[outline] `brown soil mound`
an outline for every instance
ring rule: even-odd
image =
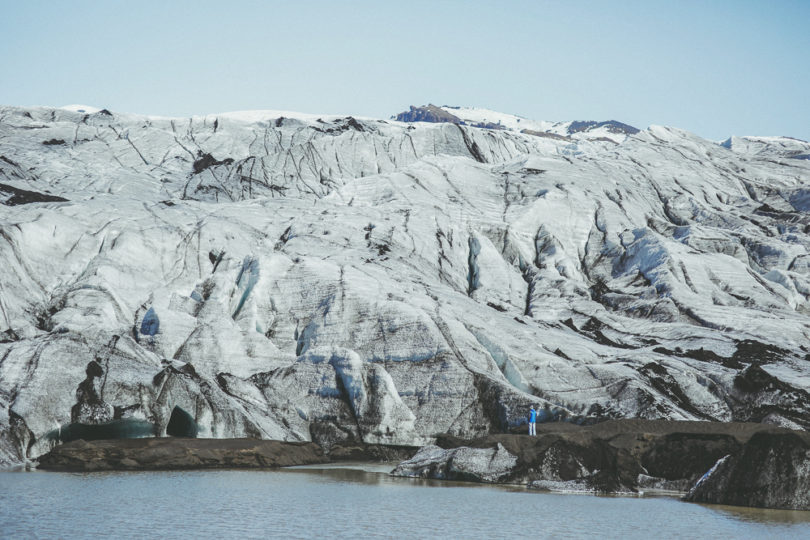
[[[40,457],[38,469],[62,471],[161,470],[227,468],[269,468],[320,463],[329,461],[317,444],[248,439],[204,439],[167,437],[162,438],[122,439],[89,441],[79,440],[57,446],[48,453]]]

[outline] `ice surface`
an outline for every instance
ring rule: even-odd
[[[91,381],[87,408],[152,423],[162,436],[175,406],[192,414],[202,436],[422,444],[441,431],[471,437],[521,424],[530,403],[543,409],[543,418],[579,420],[618,417],[771,421],[807,428],[810,267],[808,224],[810,160],[791,158],[807,144],[782,138],[736,138],[723,146],[678,129],[656,126],[634,134],[611,133],[621,144],[600,140],[599,129],[568,134],[569,123],[531,123],[562,134],[558,139],[519,133],[530,121],[478,109],[448,109],[464,119],[501,122],[508,130],[267,111],[166,119],[71,105],[63,109],[0,107],[0,184],[61,199],[0,206],[0,461],[7,464],[38,456],[54,443],[47,434],[69,423],[90,363],[97,361],[104,373]]]

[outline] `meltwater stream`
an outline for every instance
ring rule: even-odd
[[[526,537],[543,538],[734,538],[810,538],[810,512],[774,511],[688,504],[669,497],[606,497],[537,493],[521,489],[388,477],[389,467],[374,465],[361,470],[337,467],[254,471],[227,470],[176,472],[100,473],[0,472],[0,538],[235,538],[313,538],[499,538]]]

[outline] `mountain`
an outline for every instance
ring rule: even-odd
[[[531,135],[565,140],[574,139],[584,139],[623,142],[626,136],[638,133],[638,128],[613,120],[598,122],[594,121],[538,122],[517,116],[480,108],[444,106],[440,107],[430,104],[419,107],[410,106],[409,110],[392,117],[401,122],[418,122],[451,123],[493,130],[507,130]]]
[[[810,177],[810,143],[782,138],[733,138],[721,145],[678,129],[655,126],[639,131],[617,122],[538,122],[478,109],[437,108],[461,121],[415,122],[263,111],[165,119],[73,105],[65,109],[0,107],[0,463],[8,465],[36,458],[60,441],[82,438],[164,434],[316,441],[327,447],[336,441],[418,445],[441,433],[469,437],[508,430],[524,421],[529,404],[539,407],[541,420],[589,423],[620,417],[754,421],[804,428],[809,426]]]

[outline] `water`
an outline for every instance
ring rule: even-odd
[[[810,538],[810,512],[774,511],[688,504],[669,497],[607,497],[539,493],[520,489],[388,477],[385,472],[391,468],[377,466],[359,470],[337,467],[324,470],[310,467],[275,471],[208,471],[75,474],[38,472],[0,472],[0,538],[87,538],[110,537],[137,538],[305,538],[318,537],[341,538],[507,538],[518,537],[551,538],[730,538]]]

